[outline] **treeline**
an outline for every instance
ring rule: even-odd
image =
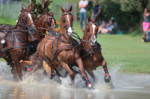
[[[97,0],[100,6],[101,6],[101,11],[102,9],[100,16],[99,16],[102,21],[103,17],[104,19],[108,20],[112,17],[115,17],[116,22],[117,22],[120,29],[126,31],[131,31],[140,30],[141,26],[142,26],[141,24],[143,20],[143,12],[144,8],[148,7],[149,3],[150,0]],[[92,16],[91,15],[93,8],[93,1],[95,0],[91,0],[90,2],[89,0],[88,11],[88,16]]]

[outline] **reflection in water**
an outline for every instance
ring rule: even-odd
[[[1,63],[0,71],[4,71],[0,73],[0,99],[51,99],[149,99],[150,95],[150,85],[149,81],[150,79],[150,75],[140,74],[127,74],[119,73],[116,71],[120,68],[115,68],[109,71],[112,77],[112,82],[107,84],[104,81],[104,74],[103,70],[94,71],[95,74],[98,80],[97,85],[96,83],[94,87],[99,90],[97,91],[91,91],[83,87],[85,87],[85,86],[83,81],[80,75],[76,75],[75,81],[75,85],[73,86],[68,85],[70,80],[69,76],[63,79],[62,84],[58,83],[57,78],[55,78],[56,82],[47,78],[43,75],[42,76],[42,71],[39,71],[32,76],[26,77],[25,78],[23,82],[15,82],[12,80],[12,76],[10,72],[10,69],[3,63]],[[92,83],[92,80],[89,76],[89,78]]]

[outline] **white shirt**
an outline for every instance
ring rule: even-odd
[[[88,0],[82,1],[84,0],[80,0],[79,5],[83,5],[87,4],[88,6]],[[87,8],[80,8],[80,12],[87,12],[86,9]]]

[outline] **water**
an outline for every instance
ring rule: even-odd
[[[43,75],[41,71],[36,72],[34,75],[30,76],[26,75],[23,81],[24,82],[17,82],[13,81],[13,77],[11,73],[10,72],[10,68],[6,64],[1,62],[0,65],[1,65],[0,70],[0,99],[149,99],[150,97],[150,75],[146,74],[132,74],[120,73],[118,72],[119,68],[114,68],[110,70],[110,74],[112,78],[111,82],[107,84],[104,81],[104,74],[103,70],[94,71],[95,74],[98,80],[97,84],[93,86],[98,90],[92,91],[86,89],[83,81],[80,75],[76,75],[75,81],[75,85],[69,85],[70,83],[70,78],[69,76],[65,78],[62,79],[62,84],[60,84],[60,79],[59,81],[57,77],[54,78],[55,81],[51,80]],[[89,76],[90,81],[93,83],[93,81]]]

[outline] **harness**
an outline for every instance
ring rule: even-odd
[[[82,59],[90,55],[90,56],[92,59],[92,63],[93,67],[94,65],[93,55],[100,52],[101,50],[101,46],[97,41],[94,47],[93,45],[88,51],[86,50],[84,45],[82,43],[82,47],[80,55]],[[89,25],[94,24],[91,22],[89,23],[88,23],[86,27],[87,29],[86,28],[86,33],[88,37],[89,41],[83,40],[82,38],[81,42],[84,41],[82,42],[86,42],[90,44],[91,43],[90,38],[91,35],[89,35]],[[97,38],[97,35],[96,36]],[[96,71],[96,68],[95,69]]]
[[[12,60],[8,52],[8,51],[12,51],[20,49],[27,49],[27,53],[28,53],[30,44],[22,39],[21,40],[20,36],[17,35],[16,32],[20,32],[26,35],[27,36],[26,32],[30,35],[32,35],[29,30],[29,28],[32,29],[30,28],[32,27],[28,27],[34,23],[32,23],[28,26],[26,21],[24,21],[24,17],[26,19],[28,18],[23,16],[27,14],[30,12],[26,12],[22,15],[22,19],[21,19],[23,23],[24,24],[18,23],[18,27],[19,25],[22,29],[23,30],[18,30],[14,31],[15,28],[11,26],[7,25],[9,26],[5,25],[7,26],[3,26],[7,28],[3,30],[5,31],[2,31],[2,33],[6,33],[5,34],[2,40],[4,41],[2,45],[3,45],[3,47],[0,51],[1,52],[5,53],[7,57],[7,58],[12,64]],[[8,33],[12,33],[12,41],[11,39],[12,45],[11,46],[7,46],[6,48],[6,44],[5,40],[7,36]],[[16,44],[14,44],[15,38],[16,38],[22,43]]]
[[[51,52],[53,56],[53,59],[49,61],[51,61],[52,62],[48,65],[50,66],[55,70],[56,74],[60,77],[61,76],[55,67],[52,66],[54,65],[52,65],[55,59],[58,63],[60,63],[58,59],[57,58],[58,54],[62,51],[70,50],[74,50],[73,51],[75,55],[75,49],[73,48],[79,47],[79,45],[76,41],[70,42],[65,41],[60,37],[67,34],[58,34],[57,36],[55,35],[56,36],[52,36],[56,38],[55,39],[51,39],[52,37],[47,37],[47,39],[45,40],[43,49],[44,61],[48,64],[45,53],[45,45],[48,40],[53,40],[52,43],[51,48]],[[58,47],[58,40],[59,40],[64,43],[66,44],[63,45]],[[53,50],[54,43],[56,46],[56,50]]]
[[[62,18],[61,16],[63,25],[64,29],[65,27],[66,34],[68,32],[67,27],[72,27],[74,25],[72,24],[67,26],[65,25],[65,21],[64,16],[68,14],[71,14],[72,16],[71,12],[64,12],[66,13],[62,13]]]
[[[91,57],[91,53],[93,57],[93,54],[98,53],[102,50],[101,47],[102,46],[98,43],[95,44],[97,45],[93,47],[87,51],[86,50],[82,50],[84,51],[80,54],[82,59],[85,58],[85,57],[90,55]]]

